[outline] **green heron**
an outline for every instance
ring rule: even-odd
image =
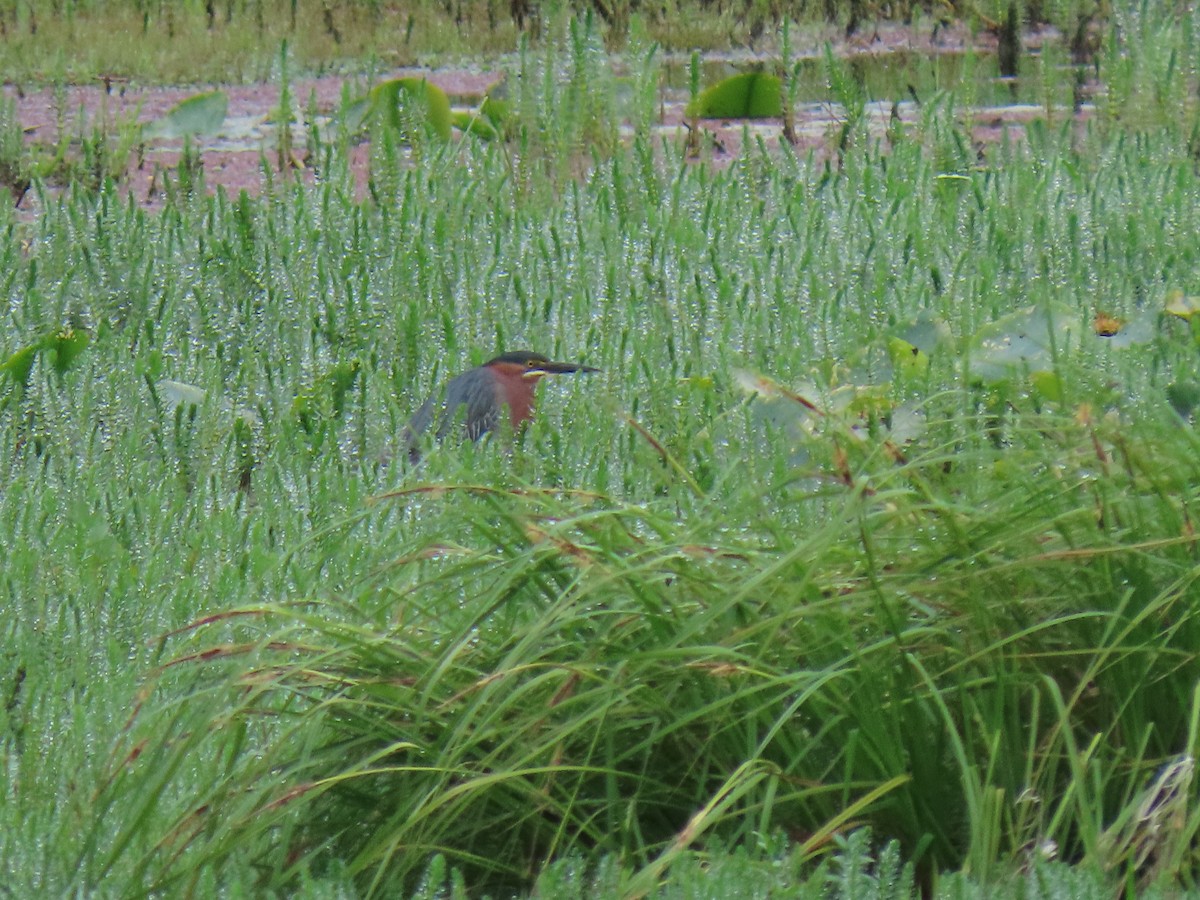
[[[412,463],[420,460],[419,440],[432,424],[435,414],[442,410],[435,437],[440,441],[447,437],[456,426],[461,427],[466,437],[475,441],[498,426],[502,407],[508,407],[512,428],[516,429],[534,416],[536,384],[545,374],[595,372],[600,369],[576,363],[555,362],[540,354],[527,351],[515,351],[502,354],[483,364],[451,379],[443,390],[430,396],[418,410],[405,428],[404,438]]]

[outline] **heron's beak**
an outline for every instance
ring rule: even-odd
[[[522,376],[526,378],[539,378],[547,374],[559,374],[576,373],[599,372],[598,368],[577,363],[553,362],[548,361],[526,370]]]

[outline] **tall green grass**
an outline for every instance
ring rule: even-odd
[[[838,161],[751,148],[724,170],[686,163],[682,148],[640,132],[629,145],[589,139],[622,118],[614,90],[595,108],[561,99],[602,77],[597,33],[581,26],[524,61],[542,91],[517,100],[517,135],[506,149],[472,142],[375,147],[371,200],[360,203],[336,143],[317,187],[278,183],[262,200],[175,189],[165,212],[151,216],[107,187],[39,197],[47,212],[30,223],[0,212],[5,304],[0,383],[2,598],[0,872],[14,893],[404,895],[458,888],[503,894],[541,883],[561,895],[640,896],[698,882],[703,863],[746,885],[817,891],[843,872],[845,897],[918,883],[966,892],[1043,877],[1064,892],[1077,882],[1148,891],[1195,886],[1197,440],[1186,391],[1197,380],[1195,328],[1164,310],[1170,290],[1196,293],[1200,186],[1188,148],[1195,112],[1177,91],[1174,122],[1126,130],[1117,118],[1038,125],[977,157],[947,95],[884,146],[855,121]],[[602,366],[601,375],[546,381],[539,417],[526,434],[434,450],[417,471],[395,461],[405,418],[450,373],[521,345]],[[988,333],[998,322],[1060,321],[1046,367],[982,376],[978,361],[1017,333]],[[1130,323],[1113,339],[1092,331],[1096,311]],[[656,58],[645,49],[634,61],[650,83]],[[74,357],[61,335],[89,335]]]

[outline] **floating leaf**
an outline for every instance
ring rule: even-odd
[[[14,352],[0,367],[0,373],[6,374],[10,380],[19,385],[23,386],[27,384],[32,367],[38,352],[41,348],[41,342]]]
[[[1122,323],[1120,328],[1113,334],[1107,338],[1107,343],[1114,348],[1122,348],[1152,342],[1156,335],[1160,314],[1151,310],[1143,310],[1128,321]]]
[[[502,128],[509,118],[511,111],[511,105],[506,96],[497,93],[496,88],[485,97],[480,109],[481,113],[494,125],[498,128]]]
[[[178,406],[185,405],[199,406],[203,404],[208,394],[205,390],[196,386],[180,382],[164,379],[158,383],[158,388],[168,407],[173,409]]]
[[[480,107],[480,112],[496,130],[500,134],[504,134],[511,117],[512,105],[509,95],[508,84],[504,79],[491,86]]]
[[[687,106],[686,115],[704,118],[777,118],[782,115],[781,82],[778,76],[756,71],[733,76],[707,88]]]
[[[34,343],[13,353],[0,367],[0,375],[7,375],[10,381],[22,388],[27,385],[33,365],[39,354],[46,354],[46,360],[60,376],[73,366],[90,341],[90,335],[84,330],[65,327],[43,337]]]
[[[452,117],[449,100],[444,91],[423,79],[409,77],[387,81],[375,86],[368,94],[369,106],[367,114],[378,119],[398,131],[404,131],[405,122],[401,112],[402,106],[414,108],[423,114],[425,122],[432,132],[445,139],[451,138]]]
[[[1188,320],[1200,312],[1200,296],[1186,296],[1182,290],[1175,289],[1168,292],[1165,303],[1165,311],[1170,314]]]
[[[923,436],[926,428],[926,415],[921,407],[913,403],[906,403],[897,407],[890,412],[887,423],[887,432],[890,439],[895,442],[902,444],[910,442]]]
[[[1071,343],[1072,333],[1078,329],[1078,319],[1064,308],[1053,306],[1035,306],[1013,313],[983,327],[973,338],[970,356],[970,374],[984,383],[1001,382],[1018,374],[1052,371],[1055,353],[1064,352]]]
[[[951,339],[949,327],[944,321],[928,312],[923,312],[915,320],[887,340],[887,347],[893,368],[899,372],[909,375],[923,373],[928,369],[930,356],[942,346],[948,343]]]
[[[680,383],[701,391],[713,391],[716,385],[714,378],[709,375],[696,375],[679,379]]]
[[[485,140],[495,140],[499,138],[499,133],[492,123],[479,112],[457,112],[452,115],[453,126],[462,131]]]
[[[813,412],[821,413],[820,407],[805,396],[782,385],[765,375],[745,370],[738,369],[733,372],[735,384],[745,392],[766,399],[784,398],[799,404],[806,409]]]
[[[935,351],[951,341],[951,330],[945,321],[928,312],[922,312],[912,323],[899,332],[897,336],[924,354],[933,355]]]
[[[886,415],[891,412],[894,406],[889,386],[884,384],[845,385],[852,390],[845,408],[854,415],[865,418],[869,418]]]
[[[901,373],[908,375],[920,374],[928,370],[929,362],[929,356],[913,344],[899,337],[888,338],[888,350],[894,369]]]
[[[1031,373],[1030,380],[1035,390],[1044,398],[1049,401],[1061,403],[1064,399],[1064,390],[1062,382],[1057,373],[1050,371],[1036,371]]]
[[[348,132],[355,133],[362,129],[372,109],[371,97],[367,96],[351,102],[342,108],[339,121],[342,129]]]
[[[168,409],[175,409],[179,407],[199,407],[204,404],[207,398],[207,391],[194,385],[167,379],[163,379],[157,383],[157,388]],[[239,421],[247,426],[257,426],[261,419],[256,411],[248,407],[233,408],[232,404],[226,400],[221,402],[221,410],[234,413],[236,425]]]
[[[90,342],[90,336],[85,330],[67,327],[44,339],[42,347],[47,351],[50,364],[58,374],[64,374],[78,359]]]
[[[179,103],[160,119],[149,124],[144,132],[147,137],[158,137],[172,139],[188,136],[213,134],[219,130],[224,122],[228,106],[228,96],[222,91],[213,91],[196,95]]]

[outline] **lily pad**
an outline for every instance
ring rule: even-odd
[[[480,109],[481,113],[497,128],[502,128],[509,118],[511,113],[511,104],[507,97],[505,92],[499,92],[494,88],[484,99]]]
[[[409,77],[386,81],[372,88],[368,95],[366,107],[361,110],[364,122],[367,117],[376,118],[398,131],[403,131],[405,123],[401,107],[415,108],[422,114],[429,129],[443,139],[451,138],[452,118],[449,99],[443,90],[423,79]]]
[[[208,393],[202,388],[190,384],[164,379],[158,383],[158,389],[168,408],[173,409],[178,406],[184,405],[199,406],[203,404]]]
[[[913,344],[899,337],[888,338],[887,347],[894,370],[907,375],[915,375],[928,371],[929,361],[928,355]]]
[[[158,382],[156,387],[167,409],[174,410],[180,407],[200,407],[205,404],[208,394],[206,390],[194,385],[167,379],[163,379]],[[227,401],[221,401],[220,406],[223,412],[232,412],[235,418],[235,425],[240,422],[248,426],[258,426],[260,419],[258,412],[248,407],[235,408]]]
[[[972,376],[983,383],[994,384],[1018,375],[1053,371],[1055,354],[1065,351],[1075,338],[1079,328],[1079,318],[1061,306],[1033,306],[1015,312],[985,326],[976,333],[971,342],[969,370]]]
[[[782,117],[781,82],[778,76],[756,71],[735,75],[707,88],[687,106],[686,115],[701,118],[746,118],[750,119]]]
[[[368,96],[364,96],[343,105],[337,121],[340,129],[350,133],[357,133],[363,128],[372,109],[371,98]]]
[[[488,118],[477,112],[457,112],[452,115],[453,125],[461,131],[486,140],[495,140],[499,138],[499,133],[496,128]]]
[[[915,320],[888,339],[887,344],[888,352],[895,370],[911,375],[923,372],[928,369],[930,356],[941,347],[951,341],[951,335],[949,327],[944,321],[928,312],[923,312]]]
[[[939,348],[951,342],[951,330],[945,321],[929,312],[921,312],[913,322],[899,331],[897,336],[924,354],[931,355]]]
[[[197,135],[208,135],[217,132],[224,123],[228,107],[228,98],[224,91],[213,91],[196,95],[179,103],[161,118],[148,124],[144,130],[145,137],[174,139]]]
[[[1169,292],[1166,297],[1164,309],[1169,314],[1188,320],[1200,313],[1200,296],[1186,296],[1183,291],[1176,289]]]
[[[1149,310],[1143,310],[1126,322],[1122,322],[1119,328],[1109,336],[1101,335],[1111,347],[1122,348],[1149,343],[1155,339],[1157,332],[1157,327],[1160,314]]]

